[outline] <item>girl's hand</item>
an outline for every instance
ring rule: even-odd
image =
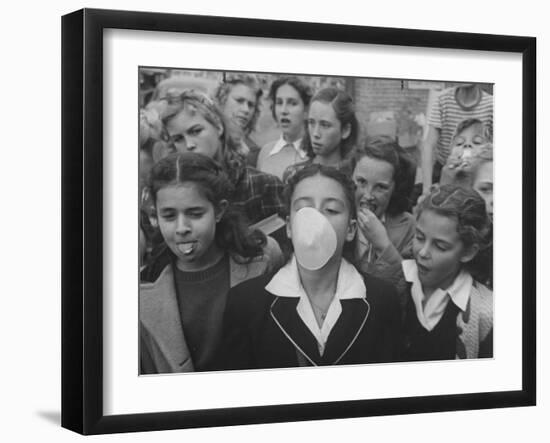
[[[374,247],[377,253],[380,253],[390,245],[390,241],[385,227],[375,214],[367,208],[360,208],[358,215],[358,226],[365,237]]]
[[[467,185],[471,177],[472,167],[471,162],[467,159],[461,159],[450,159],[447,163],[442,169],[440,181],[440,185],[451,184],[455,184],[460,186]]]

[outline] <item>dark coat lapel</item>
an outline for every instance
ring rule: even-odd
[[[296,308],[300,299],[299,298],[279,297],[276,296],[270,310],[271,316],[280,330],[295,348],[298,352],[302,354],[307,361],[313,365],[319,365],[321,358],[318,348],[316,339],[298,315]]]
[[[324,353],[321,360],[323,365],[334,365],[338,363],[351,347],[365,326],[370,310],[370,306],[365,299],[351,299],[347,300],[341,300],[342,312],[336,323],[330,333],[326,344]]]

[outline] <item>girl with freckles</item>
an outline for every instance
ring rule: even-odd
[[[474,190],[452,185],[445,185],[433,191],[419,204],[413,248],[414,259],[402,261],[403,271],[410,288],[404,327],[404,360],[438,360],[492,357],[493,315],[493,294],[487,287],[474,279],[472,272],[479,267],[479,260],[484,258],[482,252],[488,244],[490,222],[487,215],[485,201]]]
[[[357,150],[353,163],[353,179],[356,185],[355,197],[358,210],[358,231],[355,241],[355,263],[362,272],[374,275],[393,284],[398,290],[403,306],[406,299],[406,283],[401,272],[401,263],[403,259],[412,257],[412,243],[415,226],[415,218],[407,210],[411,203],[410,198],[414,185],[416,166],[413,161],[391,137],[380,136],[367,139],[363,147]]]
[[[149,190],[155,209],[155,217],[169,256],[168,262],[155,280],[141,283],[139,297],[140,340],[140,372],[144,374],[209,370],[215,358],[215,352],[221,339],[222,318],[229,288],[272,269],[281,260],[281,253],[277,243],[259,231],[252,231],[247,228],[241,213],[230,204],[232,185],[221,167],[207,156],[190,153],[169,155],[153,166],[150,176]]]

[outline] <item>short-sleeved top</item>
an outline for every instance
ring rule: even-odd
[[[466,119],[478,119],[484,124],[492,128],[493,122],[493,96],[481,90],[481,96],[479,102],[468,110],[459,105],[456,99],[457,86],[443,91],[435,101],[429,113],[428,120],[428,124],[441,130],[435,154],[437,161],[443,165],[445,164],[450,153],[450,145],[457,126],[461,122]]]

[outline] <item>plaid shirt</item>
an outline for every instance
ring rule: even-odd
[[[281,215],[285,213],[283,201],[283,184],[278,177],[260,171],[250,166],[244,166],[233,183],[235,187],[232,202],[235,206],[241,208],[248,220],[250,224],[256,223],[276,213]]]

